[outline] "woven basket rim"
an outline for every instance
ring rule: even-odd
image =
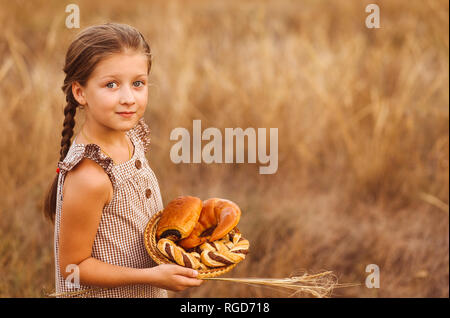
[[[162,210],[152,216],[152,217],[147,224],[145,229],[144,236],[145,246],[148,253],[153,260],[158,264],[172,264],[179,265],[174,261],[169,259],[158,250],[157,246],[156,237],[156,233],[157,225],[162,214]],[[226,266],[204,270],[198,270],[198,278],[210,278],[219,276],[224,274],[228,272],[234,268],[238,263],[237,263]],[[239,232],[238,227],[234,228]]]

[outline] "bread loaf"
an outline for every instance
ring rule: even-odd
[[[164,238],[170,238],[176,241],[185,238],[190,235],[198,221],[202,207],[202,200],[196,197],[188,196],[181,196],[171,201],[164,209],[161,217],[158,223],[156,234],[157,239]]]

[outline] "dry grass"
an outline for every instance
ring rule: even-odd
[[[289,297],[301,296],[321,298],[330,297],[336,288],[354,287],[360,284],[338,284],[335,276],[330,270],[316,274],[309,274],[305,273],[299,276],[295,276],[284,278],[225,278],[221,277],[207,278],[203,278],[206,280],[222,281],[246,284],[259,287],[260,286],[270,288],[277,291],[285,291]]]
[[[154,55],[149,104],[146,116],[152,132],[152,147],[148,159],[159,179],[164,202],[184,193],[205,198],[215,195],[231,199],[242,206],[243,216],[239,227],[252,244],[251,254],[226,277],[253,277],[276,278],[288,277],[299,271],[332,270],[342,283],[361,283],[361,286],[335,290],[334,297],[449,297],[449,291],[449,80],[448,1],[377,1],[381,9],[381,29],[368,29],[364,26],[366,1],[311,1],[153,1],[149,3],[137,1],[99,3],[92,1],[79,1],[82,27],[108,21],[129,23],[141,30],[149,39]],[[63,58],[71,39],[78,31],[65,29],[64,3],[59,1],[5,1],[0,3],[0,105],[1,109],[0,126],[1,175],[0,184],[0,297],[40,297],[53,288],[54,278],[52,228],[41,216],[42,198],[55,172],[63,117],[64,97],[61,91]],[[276,175],[260,175],[255,164],[173,164],[169,158],[171,130],[178,127],[192,128],[192,119],[202,119],[202,127],[279,128],[279,167]],[[175,297],[281,297],[285,295],[274,290],[224,282],[207,282],[199,288],[171,295]],[[375,263],[381,270],[381,289],[365,289],[365,265]]]

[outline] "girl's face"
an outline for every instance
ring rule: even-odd
[[[148,99],[148,88],[147,84],[148,74],[147,56],[139,52],[129,50],[122,53],[117,53],[105,58],[99,62],[87,82],[85,87],[79,87],[81,90],[75,90],[74,95],[81,104],[87,108],[86,121],[94,122],[108,129],[115,130],[126,131],[134,127],[143,115],[145,111]],[[133,114],[125,116],[120,114],[125,112]]]

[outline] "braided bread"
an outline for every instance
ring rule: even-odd
[[[203,270],[204,269],[220,267],[226,266],[237,263],[243,260],[248,252],[249,246],[249,241],[243,238],[240,233],[236,233],[233,231],[222,239],[217,241],[204,243],[193,252],[187,252],[181,247],[171,240],[163,238],[158,241],[157,246],[161,253],[178,264],[182,266]]]
[[[158,241],[157,246],[161,253],[165,255],[166,257],[175,261],[179,265],[195,269],[206,269],[205,265],[201,263],[201,258],[199,253],[194,252],[188,253],[182,248],[178,246],[172,241],[168,239],[163,238]]]
[[[223,239],[213,242],[207,242],[201,245],[200,248],[202,250],[201,255],[201,262],[209,267],[220,267],[229,265],[241,262],[245,257],[248,252],[249,246],[249,241],[243,238],[240,233],[235,233],[229,235]]]

